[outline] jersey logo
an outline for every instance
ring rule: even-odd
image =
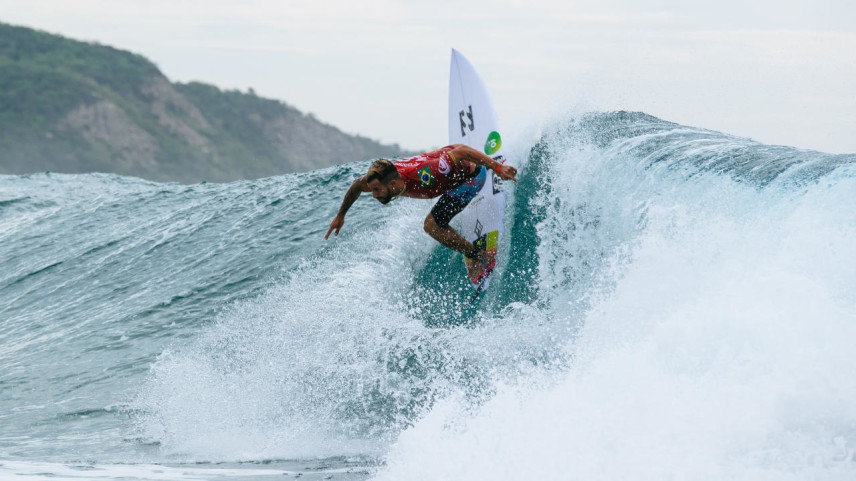
[[[442,157],[439,161],[439,172],[445,175],[449,173],[450,171],[450,167],[447,162]]]
[[[430,187],[434,185],[435,179],[430,170],[428,166],[424,166],[424,167],[418,170],[418,177],[423,187]]]

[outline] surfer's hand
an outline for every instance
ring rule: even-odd
[[[496,171],[499,176],[502,180],[511,180],[517,182],[516,176],[517,170],[515,167],[508,165],[500,165]]]
[[[325,240],[327,240],[331,232],[335,229],[335,236],[338,236],[339,232],[342,227],[344,223],[344,216],[337,216],[332,221],[328,230],[325,236]]]

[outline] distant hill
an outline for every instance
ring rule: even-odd
[[[172,84],[153,63],[141,56],[107,46],[77,41],[27,28],[0,24],[0,175],[48,171],[71,173],[106,172],[130,175],[158,181],[198,182],[254,178],[314,169],[354,160],[409,154],[396,145],[384,145],[365,137],[349,135],[279,101],[261,98],[252,92],[226,91],[202,83]]]

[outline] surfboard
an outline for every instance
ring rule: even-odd
[[[501,135],[493,106],[483,81],[473,65],[457,50],[452,49],[449,90],[449,144],[464,144],[481,151],[500,162],[507,163],[502,155],[503,147]],[[505,195],[503,181],[492,171],[488,169],[486,182],[480,192],[457,217],[461,223],[459,233],[470,242],[483,242],[486,251],[491,252],[498,261],[498,250],[504,229],[503,220],[505,205]],[[468,279],[477,293],[487,289],[493,270],[473,276],[468,275]],[[465,257],[465,261],[469,267],[475,261]]]

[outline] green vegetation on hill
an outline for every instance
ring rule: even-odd
[[[387,146],[363,137],[348,135],[279,101],[260,98],[251,92],[225,91],[203,83],[172,84],[153,64],[140,55],[100,45],[76,41],[22,27],[0,24],[0,174],[16,174],[49,170],[68,173],[111,172],[162,181],[225,181],[309,170],[347,161],[404,154],[397,145]]]

